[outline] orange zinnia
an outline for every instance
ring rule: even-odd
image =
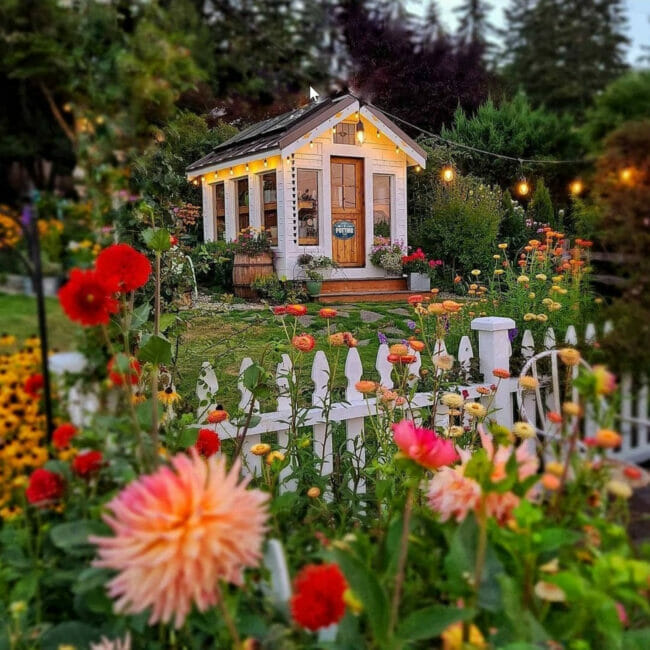
[[[418,352],[422,352],[425,348],[425,343],[421,341],[417,340],[409,340],[409,345],[414,351]]]
[[[509,371],[505,369],[499,368],[495,368],[492,372],[493,376],[494,376],[500,379],[507,379],[511,376]]]
[[[302,352],[309,352],[314,348],[315,344],[315,340],[313,336],[309,334],[303,333],[303,334],[294,336],[292,339],[292,345],[297,349]]]
[[[361,380],[355,384],[356,390],[363,394],[367,394],[376,392],[377,388],[376,382],[368,380]]]
[[[287,313],[296,317],[305,315],[307,312],[307,306],[300,304],[289,304],[286,309]]]
[[[210,411],[207,417],[207,422],[213,424],[220,423],[228,419],[228,414],[225,410],[221,409],[217,409]]]
[[[602,448],[613,449],[620,446],[622,441],[621,435],[617,432],[609,429],[600,429],[595,436],[596,445]]]
[[[336,317],[337,315],[337,310],[332,308],[323,308],[319,310],[319,316],[327,319]]]
[[[452,300],[446,300],[442,302],[443,309],[449,313],[454,313],[460,310],[462,306],[458,303]]]

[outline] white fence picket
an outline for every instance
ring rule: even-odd
[[[459,364],[461,367],[466,380],[470,379],[469,378],[471,366],[471,361],[474,356],[470,337],[466,335],[461,338],[457,357]]]
[[[330,378],[330,370],[327,358],[323,351],[317,351],[314,357],[311,376],[314,386],[312,401],[313,406],[322,410],[327,407],[329,378]],[[326,424],[317,423],[313,427],[313,440],[314,452],[322,461],[322,475],[330,475],[333,469],[332,436]]]
[[[243,376],[248,367],[252,366],[254,362],[248,356],[242,360],[240,368],[238,383],[238,387],[241,397],[239,404],[239,408],[246,412],[250,407],[251,401],[253,398],[253,394],[249,389],[245,387],[243,380]],[[259,402],[255,400],[253,411],[258,412],[259,410]]]
[[[295,373],[293,373],[292,363],[290,357],[286,354],[282,354],[281,362],[277,364],[276,375],[276,383],[278,387],[278,397],[277,402],[279,411],[288,410],[291,408],[290,390],[290,378],[295,382]]]
[[[363,396],[356,388],[355,384],[361,380],[363,373],[363,369],[358,349],[356,348],[350,348],[347,355],[345,366],[345,376],[347,381],[346,392],[346,399],[350,402],[363,399]]]
[[[387,344],[381,344],[378,350],[375,367],[379,375],[381,385],[389,389],[393,388],[394,384],[392,378],[393,365],[388,361],[389,347]]]
[[[214,398],[218,390],[219,386],[217,377],[213,367],[208,361],[203,361],[196,387],[196,394],[198,399],[199,405],[197,409],[197,421],[200,423],[204,422],[208,413],[216,408],[216,402]]]

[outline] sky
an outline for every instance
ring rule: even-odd
[[[650,0],[626,0],[628,16],[628,36],[631,41],[627,54],[627,60],[632,65],[638,64],[637,58],[642,54],[641,45],[650,45],[650,23],[648,19],[650,15]],[[452,10],[463,2],[461,0],[438,0],[439,11],[442,22],[453,31],[457,23],[457,17]],[[492,23],[499,28],[504,26],[503,8],[509,6],[509,0],[489,0],[493,6],[491,18]],[[426,0],[410,0],[409,5],[411,10],[417,13],[422,12],[427,4]]]

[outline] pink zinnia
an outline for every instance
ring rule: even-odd
[[[456,468],[444,467],[434,475],[429,484],[428,498],[429,506],[440,515],[440,519],[443,523],[453,517],[458,522],[463,521],[469,512],[474,510],[481,497],[481,487],[475,480],[464,476],[462,467]]]
[[[216,589],[220,580],[238,585],[242,583],[243,569],[259,565],[268,514],[265,507],[268,495],[256,489],[246,490],[247,480],[238,483],[239,462],[235,463],[228,473],[224,457],[201,458],[195,450],[190,450],[190,456],[181,453],[173,458],[170,467],[164,467],[131,483],[107,505],[112,514],[103,517],[115,533],[114,537],[90,537],[90,541],[98,545],[98,557],[93,566],[110,568],[119,572],[108,584],[109,594],[114,598],[116,611],[135,615],[151,607],[150,624],[173,621],[177,629],[182,626],[194,603],[201,612],[217,603]]]
[[[459,458],[452,442],[438,437],[433,431],[429,429],[416,427],[413,421],[403,420],[392,425],[395,442],[402,452],[419,464],[429,469],[436,469],[451,464]]]

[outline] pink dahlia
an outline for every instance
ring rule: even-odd
[[[220,580],[238,585],[242,583],[243,569],[259,565],[267,518],[266,505],[268,495],[256,489],[246,490],[247,480],[238,483],[239,463],[235,463],[228,473],[224,457],[201,458],[195,450],[190,450],[190,456],[181,453],[173,458],[170,467],[164,467],[131,483],[107,505],[110,512],[103,518],[114,531],[114,537],[91,537],[90,541],[98,546],[98,558],[93,565],[119,571],[108,584],[109,595],[114,598],[117,612],[137,614],[151,607],[150,624],[173,621],[177,629],[182,626],[194,603],[201,612],[217,603],[217,587]]]
[[[457,522],[463,521],[469,512],[474,510],[478,504],[481,497],[481,487],[475,480],[464,476],[462,467],[455,468],[443,467],[433,477],[429,483],[428,497],[429,507],[440,515],[440,520],[444,522],[453,517]]]
[[[403,420],[392,425],[395,442],[401,451],[417,463],[429,469],[436,469],[451,464],[459,458],[452,442],[448,440],[440,438],[430,429],[416,427],[413,421]]]

